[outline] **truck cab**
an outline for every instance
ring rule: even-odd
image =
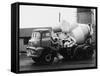
[[[43,29],[39,28],[41,29],[37,28],[39,29],[34,29],[32,32],[31,38],[28,43],[27,50],[27,56],[32,57],[33,60],[37,63],[49,63],[53,61],[54,57],[50,49],[51,41],[51,29],[49,28],[50,29],[46,28],[45,29],[41,28]]]

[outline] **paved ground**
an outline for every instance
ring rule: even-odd
[[[34,64],[34,61],[30,58],[28,57],[24,54],[20,54],[20,71],[25,71],[36,70],[40,70],[53,69],[67,69],[76,68],[80,68],[84,67],[82,68],[87,67],[91,67],[95,66],[95,58],[94,57],[90,59],[86,60],[74,61],[67,61],[59,63],[56,63],[56,60],[54,64],[48,65],[38,65]]]

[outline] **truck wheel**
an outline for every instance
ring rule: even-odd
[[[50,64],[54,61],[54,57],[53,53],[46,51],[48,52],[44,52],[41,57],[41,60],[43,64]]]
[[[85,54],[84,52],[84,58],[88,58],[86,59],[92,58],[94,51],[92,47],[88,46],[87,46],[83,48],[85,49],[84,50]]]
[[[92,47],[88,46],[86,46],[82,47],[76,48],[75,53],[75,58],[78,59],[87,59],[92,58],[93,52],[94,54]]]
[[[75,51],[74,57],[72,58],[77,59],[79,59],[77,60],[83,59],[84,54],[84,50],[81,48],[76,48]]]
[[[32,57],[33,61],[35,61],[36,64],[51,64],[54,60],[54,55],[52,53],[48,52],[43,52],[45,53],[41,54],[41,56],[37,58],[33,58]]]

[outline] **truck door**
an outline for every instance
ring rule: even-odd
[[[42,41],[41,39],[42,43],[42,46],[45,47],[50,47],[50,38],[51,40],[50,32],[43,32],[42,35]]]

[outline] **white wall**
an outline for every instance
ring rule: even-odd
[[[53,27],[59,25],[59,12],[61,15],[61,20],[60,18],[61,21],[64,20],[68,21],[70,23],[76,23],[77,21],[77,16],[76,18],[77,14],[77,9],[75,8],[67,8],[55,7],[51,7],[37,6],[29,6],[21,5],[20,8],[20,28],[26,28],[41,27]]]
[[[24,5],[20,6],[20,28],[27,28],[31,27],[29,28],[34,27],[46,27],[55,26],[57,24],[59,15],[58,12],[59,12],[58,8],[54,7],[56,8],[49,7],[45,7],[41,6],[43,7],[39,6],[27,6]]]

